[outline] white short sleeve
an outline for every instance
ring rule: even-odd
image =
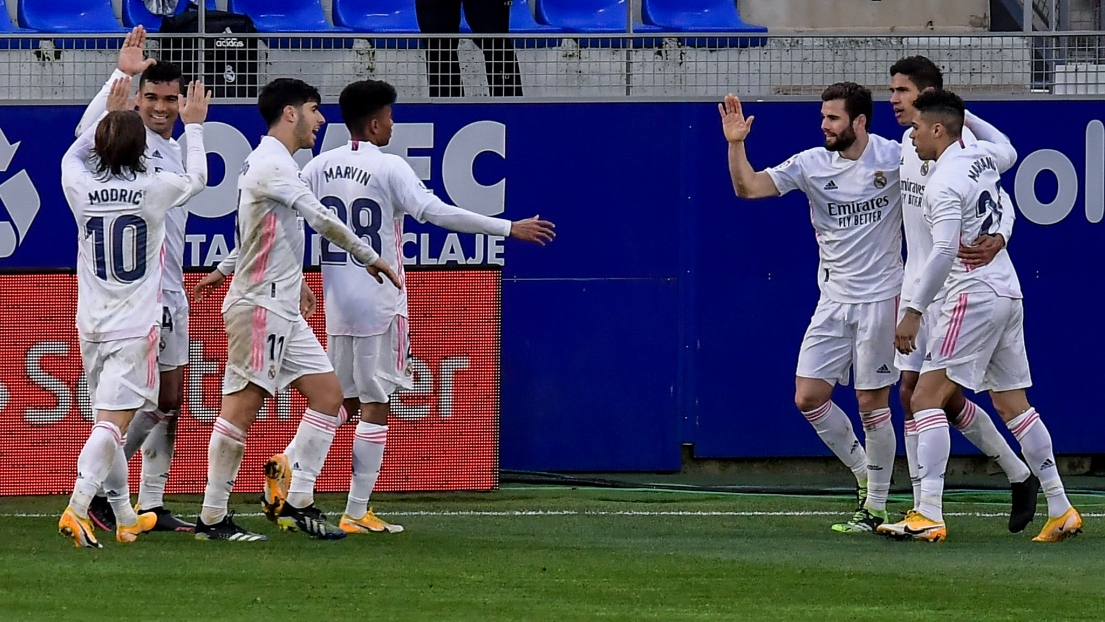
[[[803,165],[804,156],[807,152],[796,154],[777,166],[766,169],[781,196],[793,190],[806,191],[806,178]]]

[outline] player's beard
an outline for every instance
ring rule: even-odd
[[[295,133],[299,141],[299,147],[302,149],[309,149],[314,148],[315,140],[310,123],[306,119],[301,117],[297,122]]]
[[[843,133],[837,134],[834,140],[830,141],[830,139],[826,138],[825,147],[828,151],[841,152],[852,146],[856,141],[856,135],[852,127],[848,126]]]

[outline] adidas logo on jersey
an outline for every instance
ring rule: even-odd
[[[883,374],[887,374],[891,373],[891,371],[889,367],[885,364],[881,365],[876,371],[876,373]]]
[[[151,155],[151,157],[161,159],[163,159],[163,157],[158,150],[154,150]]]
[[[823,190],[834,190],[838,189],[837,184],[836,186],[835,181],[831,180],[824,186]]]

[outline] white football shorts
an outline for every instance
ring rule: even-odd
[[[916,338],[916,349],[908,355],[895,351],[895,366],[901,371],[920,372],[924,362],[928,359],[929,343],[936,324],[939,318],[941,302],[933,302],[922,316],[919,331]],[[905,314],[905,307],[901,306],[896,320],[900,323]]]
[[[396,316],[385,333],[379,335],[362,337],[343,335],[328,335],[328,354],[341,384],[345,399],[357,398],[362,403],[387,403],[391,394],[399,388],[413,389],[413,374],[410,367],[410,347],[408,321],[406,317]]]
[[[850,378],[849,369],[854,370],[855,377],[853,385],[856,390],[875,390],[895,384],[901,375],[895,366],[894,345],[898,298],[868,303],[839,303],[822,296],[818,304],[802,342],[796,373],[798,377],[821,379],[833,384],[847,384]]]
[[[80,346],[91,406],[94,411],[106,410],[119,411],[152,411],[157,409],[160,379],[157,361],[159,330],[157,326],[153,326],[146,337],[97,342],[81,340]]]
[[[1032,382],[1025,346],[1023,328],[1023,305],[1021,300],[1002,297],[991,291],[962,293],[943,302],[929,348],[930,359],[924,363],[921,372],[944,369],[949,379],[963,387],[975,391],[1005,391],[1030,387]]]
[[[158,360],[160,371],[166,371],[185,366],[189,361],[189,303],[185,292],[162,291],[163,314],[160,335],[160,350],[158,356]]]
[[[223,314],[228,341],[227,362],[224,374],[223,394],[227,395],[242,390],[251,382],[273,395],[302,376],[334,371],[325,351],[305,319],[298,314],[294,320],[286,319],[265,308],[247,303],[236,303]]]

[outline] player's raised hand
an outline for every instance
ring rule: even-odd
[[[1005,246],[1005,238],[1000,234],[994,235],[982,235],[975,240],[971,246],[960,245],[958,256],[966,266],[973,269],[989,264]]]
[[[383,283],[383,277],[385,277],[398,289],[402,289],[402,284],[398,276],[382,258],[378,258],[374,263],[366,265],[366,271],[380,283]]]
[[[207,115],[209,103],[212,97],[212,91],[206,91],[202,81],[192,81],[188,86],[185,104],[180,110],[180,117],[183,124],[191,124],[195,123],[202,124],[205,120]]]
[[[125,77],[114,80],[109,91],[106,108],[110,112],[126,110],[133,110],[135,106],[131,96],[131,91],[132,79],[129,77]]]
[[[538,244],[543,246],[555,238],[555,226],[552,222],[541,220],[539,215],[522,220],[516,221],[511,224],[510,237],[521,240]]]
[[[743,142],[749,135],[754,116],[745,117],[738,97],[732,94],[728,94],[723,103],[718,105],[719,112],[721,116],[724,135],[728,142]]]
[[[118,69],[131,76],[139,75],[157,62],[154,58],[148,59],[144,57],[144,51],[146,39],[146,32],[144,27],[140,25],[133,28],[126,37],[118,57]]]
[[[225,281],[226,277],[220,270],[215,269],[198,282],[194,289],[193,298],[196,303],[201,303],[209,292],[217,288]]]

